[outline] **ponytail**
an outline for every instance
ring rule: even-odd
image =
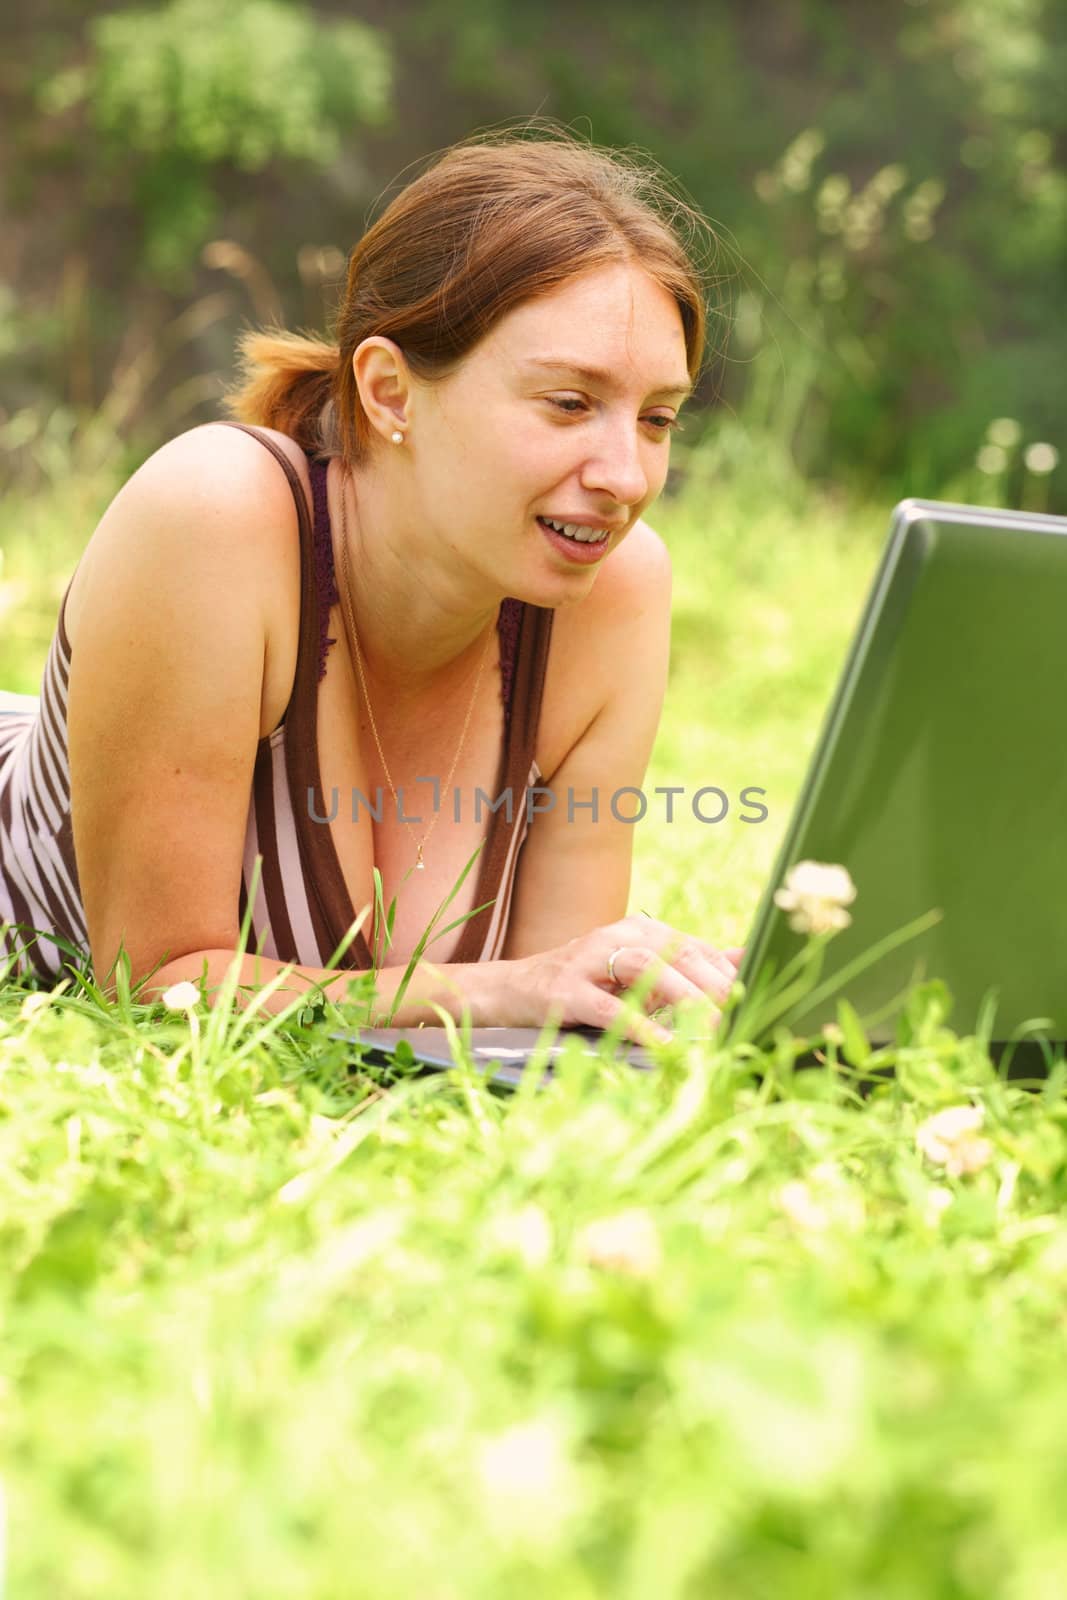
[[[318,338],[277,329],[262,331],[249,328],[238,337],[239,381],[223,396],[222,408],[237,421],[276,429],[292,437],[301,447],[315,454],[334,453],[337,447],[332,435],[333,398],[340,357],[337,345]]]

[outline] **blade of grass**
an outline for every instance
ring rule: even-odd
[[[483,847],[484,841],[480,841],[460,873],[454,885],[433,915],[413,951],[388,1012],[386,1026],[392,1025],[392,1020],[401,1004],[409,986],[413,975],[432,936],[437,923],[459,892]]]

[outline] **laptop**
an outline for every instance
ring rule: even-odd
[[[847,998],[876,1046],[893,1038],[904,995],[917,979],[942,979],[954,1002],[946,1022],[960,1035],[980,1031],[996,1053],[1033,1034],[1058,1043],[1067,1035],[1067,518],[910,499],[896,506],[882,555],[750,936],[739,976],[749,992],[765,991],[805,945],[773,898],[793,864],[807,860],[846,866],[856,889],[849,926],[828,941],[814,990],[779,1012],[775,1020],[811,1035],[836,1017],[839,997]],[[501,1085],[518,1082],[523,1065],[544,1042],[541,1029],[478,1029],[469,1038],[474,1063]],[[409,1029],[340,1033],[371,1053],[389,1056],[403,1037],[426,1067],[452,1064],[446,1029]],[[549,1049],[599,1050],[595,1031],[565,1030]],[[646,1052],[620,1043],[615,1049],[641,1069],[652,1064]],[[887,945],[879,959],[864,966],[865,952]]]
[[[652,1070],[655,1064],[651,1053],[625,1040],[609,1047],[606,1036],[593,1028],[544,1029],[479,1027],[471,1029],[467,1049],[476,1071],[500,1088],[511,1089],[520,1085],[525,1068],[533,1061],[543,1062],[546,1078],[553,1075],[554,1065],[564,1053],[593,1059],[620,1058],[639,1070]],[[457,1063],[447,1029],[428,1025],[414,1028],[363,1028],[335,1033],[330,1037],[360,1045],[361,1054],[373,1061],[395,1061],[398,1047],[410,1046],[412,1063],[425,1070],[447,1070]]]

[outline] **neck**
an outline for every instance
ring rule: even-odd
[[[484,578],[462,567],[459,557],[438,537],[427,535],[425,518],[404,504],[403,486],[387,470],[367,468],[343,481],[339,463],[329,485],[337,586],[345,609],[345,565],[343,543],[347,532],[348,602],[367,679],[394,693],[415,695],[455,674],[458,682],[476,668],[486,644],[486,630],[495,623],[503,593],[487,592]]]

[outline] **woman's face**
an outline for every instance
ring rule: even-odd
[[[551,607],[579,600],[590,588],[600,567],[657,496],[666,478],[673,420],[690,387],[682,322],[673,297],[636,265],[616,264],[582,274],[551,293],[514,309],[479,343],[450,378],[413,388],[411,469],[420,513],[460,562],[516,598]],[[553,522],[596,531],[594,540],[577,540],[549,526]]]

